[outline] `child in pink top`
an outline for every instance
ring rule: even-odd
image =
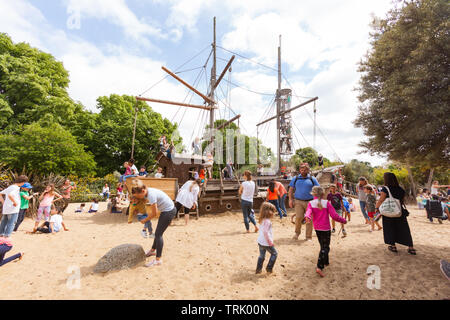
[[[273,268],[277,258],[277,252],[274,246],[273,240],[272,225],[271,218],[273,218],[274,214],[277,210],[273,204],[265,202],[261,205],[259,216],[259,220],[260,226],[259,230],[258,243],[260,254],[257,263],[256,275],[262,272],[263,264],[265,256],[267,250],[271,255],[268,263],[266,269],[267,273],[272,273]]]
[[[309,202],[305,216],[307,223],[311,223],[311,219],[321,248],[319,255],[316,271],[321,277],[324,277],[323,271],[324,267],[329,265],[329,257],[331,234],[330,216],[334,220],[341,223],[346,224],[346,220],[338,215],[330,202],[326,200],[323,200],[325,193],[323,188],[318,186],[314,186],[311,193],[315,199]]]
[[[40,221],[42,220],[42,216],[44,213],[45,217],[45,221],[49,221],[49,219],[51,208],[54,202],[58,201],[63,198],[60,194],[55,191],[55,187],[54,184],[49,184],[39,198],[40,204],[37,213],[37,217],[33,231],[33,232],[37,232],[36,231]],[[57,199],[55,201],[54,199],[56,195]]]

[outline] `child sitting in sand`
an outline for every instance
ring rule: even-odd
[[[136,213],[139,222],[147,218],[148,218],[148,216],[146,212],[146,207],[147,199],[138,199],[134,197],[133,197],[129,200],[131,201],[128,219],[128,223],[130,224],[133,222],[133,218]],[[142,237],[147,238],[154,238],[154,235],[152,229],[152,224],[150,219],[149,221],[145,222],[144,226],[141,232]]]
[[[111,198],[111,202],[109,203],[108,204],[108,208],[110,211],[110,213],[122,213],[122,212],[118,207],[119,200],[117,195]]]
[[[364,185],[364,191],[367,195],[367,197],[366,206],[371,226],[371,229],[369,229],[370,232],[374,231],[374,225],[376,224],[379,232],[382,228],[379,224],[377,218],[382,217],[379,215],[376,216],[376,197],[373,189],[370,185],[366,185],[365,187]]]
[[[83,203],[79,205],[75,211],[75,213],[83,213],[85,206],[85,204]]]
[[[98,199],[94,198],[89,210],[88,213],[95,213],[97,212],[99,208]]]
[[[52,206],[51,212],[51,216],[50,221],[45,221],[41,226],[36,229],[37,230],[30,233],[34,233],[38,232],[42,233],[50,233],[55,234],[64,229],[65,231],[69,231],[63,221],[62,212],[60,208],[56,208],[55,206]]]
[[[260,225],[259,230],[259,235],[257,240],[259,248],[260,255],[257,262],[256,274],[260,274],[262,270],[266,252],[267,250],[271,255],[269,261],[266,267],[266,271],[269,273],[273,273],[273,268],[277,258],[277,252],[274,246],[273,239],[272,224],[271,220],[276,212],[277,212],[277,208],[272,204],[268,202],[264,202],[261,206],[259,216],[259,221]]]
[[[307,223],[311,223],[311,219],[320,245],[320,251],[316,271],[321,277],[325,276],[323,272],[324,267],[329,265],[329,257],[331,234],[330,216],[334,220],[343,224],[347,223],[346,219],[338,215],[330,202],[326,200],[323,200],[325,193],[323,188],[318,186],[314,186],[311,193],[315,199],[309,202],[305,216]]]

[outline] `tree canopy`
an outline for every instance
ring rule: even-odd
[[[97,108],[101,111],[97,114],[84,115],[74,130],[80,142],[86,145],[93,154],[98,165],[97,170],[100,175],[104,175],[118,170],[121,165],[130,158],[132,147],[132,141],[135,112],[135,107],[137,110],[136,135],[134,154],[134,158],[138,165],[145,165],[153,164],[158,152],[158,140],[161,135],[165,135],[169,138],[176,129],[176,126],[156,112],[155,112],[144,102],[140,101],[136,101],[135,97],[125,95],[121,96],[113,94],[108,97],[99,97],[97,100]],[[181,143],[181,138],[177,141],[173,143]]]
[[[450,99],[449,83],[450,65],[449,57],[450,47],[450,8],[447,0],[404,0],[399,7],[391,10],[385,19],[375,19],[373,26],[371,49],[360,63],[359,70],[361,77],[358,89],[360,105],[358,116],[354,123],[363,130],[368,139],[360,144],[364,149],[372,154],[387,155],[389,159],[412,165],[425,163],[432,166],[447,165],[450,157],[449,140],[450,129],[448,112]]]
[[[1,162],[14,170],[19,171],[25,168],[36,174],[43,175],[47,175],[51,173],[62,175],[76,174],[81,175],[90,175],[95,173],[95,162],[92,154],[84,150],[84,146],[77,143],[76,138],[67,130],[60,125],[56,123],[47,124],[46,119],[40,123],[35,123],[24,126],[24,130],[17,134],[9,134],[1,136],[0,145]]]

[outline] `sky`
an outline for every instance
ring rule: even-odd
[[[317,96],[317,121],[316,150],[329,159],[347,161],[357,159],[381,166],[387,159],[362,153],[358,143],[365,139],[363,131],[352,124],[357,115],[358,104],[356,88],[359,80],[358,63],[370,48],[370,23],[375,15],[382,18],[393,5],[391,0],[311,0],[305,1],[283,0],[276,1],[258,0],[163,0],[0,0],[0,32],[5,32],[16,42],[25,42],[55,56],[70,73],[69,95],[90,110],[96,111],[96,98],[113,94],[123,94],[199,104],[203,104],[203,100],[164,72],[160,67],[179,72],[179,76],[206,94],[212,59],[207,62],[213,38],[213,16],[217,19],[217,71],[219,75],[234,52],[238,54],[232,66],[217,90],[219,105],[216,118],[231,119],[236,113],[241,115],[239,122],[242,133],[261,138],[264,144],[276,151],[276,122],[272,122],[257,131],[256,124],[275,113],[271,103],[277,87],[277,54],[281,36],[283,87],[293,89],[293,106]],[[171,121],[179,123],[180,133],[188,146],[195,137],[201,135],[206,122],[206,111],[152,103],[148,103],[152,108]],[[291,113],[294,124],[294,148],[314,146],[313,103]]]

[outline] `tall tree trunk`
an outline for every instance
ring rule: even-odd
[[[413,176],[411,167],[408,164],[407,168],[408,174],[410,180],[412,193],[414,197],[415,199],[417,195],[416,194],[416,188]]]
[[[433,168],[431,168],[430,171],[426,187],[429,189],[427,190],[431,190],[431,188],[434,172],[435,169]]]

